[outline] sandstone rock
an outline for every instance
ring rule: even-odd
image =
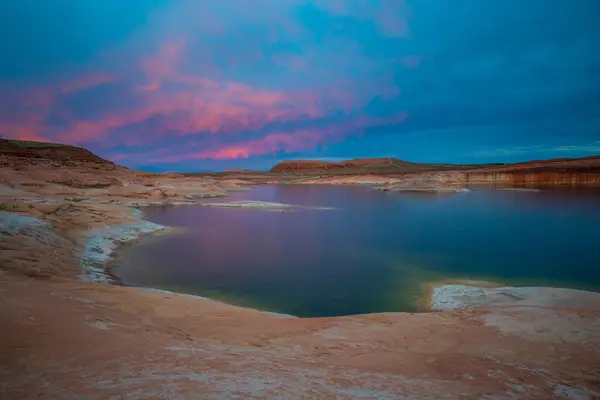
[[[156,227],[142,220],[142,212],[129,206],[193,201],[199,195],[224,195],[229,187],[224,181],[176,174],[163,175],[127,170],[74,147],[0,141],[0,203],[11,211],[0,211],[0,383],[0,398],[83,398],[97,400],[109,398],[239,398],[342,399],[503,398],[535,399],[599,397],[600,312],[595,294],[582,293],[508,289],[484,292],[452,289],[451,301],[465,297],[473,308],[419,314],[391,313],[316,319],[285,318],[192,296],[80,281],[82,277],[89,280],[110,281],[103,266],[120,240],[133,240],[141,233],[154,231]],[[108,188],[67,186],[50,182],[95,182],[116,182]],[[441,182],[463,183],[464,171],[445,173]],[[256,173],[248,182],[273,183],[281,179]],[[406,176],[383,176],[382,186]],[[178,195],[158,201],[148,197],[163,197],[165,189]],[[68,202],[64,197],[89,198],[83,202]],[[275,210],[289,209],[288,205],[276,204]],[[362,179],[338,177],[348,183]]]
[[[262,176],[238,175],[239,179],[263,183],[269,181],[275,180],[306,184],[319,184],[360,183],[357,177],[364,175],[375,175],[384,178],[421,178],[462,185],[484,184],[533,185],[600,186],[600,155],[575,159],[559,159],[510,164],[499,164],[465,165],[410,163],[392,158],[376,159],[358,159],[333,163],[312,160],[284,161],[274,166],[270,171],[271,176]],[[297,177],[306,177],[306,182],[301,182]]]
[[[289,211],[297,209],[324,210],[332,210],[335,208],[329,207],[305,206],[286,204],[282,203],[261,201],[242,200],[240,201],[223,202],[201,203],[198,205],[209,207],[241,208],[248,208],[284,211]]]
[[[149,192],[148,197],[153,200],[162,200],[168,197],[166,193],[163,190],[159,189],[153,189],[153,190]]]
[[[83,197],[65,197],[66,202],[67,201],[74,202],[80,202],[84,201],[89,200],[89,198]]]
[[[384,172],[392,172],[395,170],[405,169],[403,171],[419,169],[419,164],[406,162],[395,158],[369,158],[365,159],[358,159],[336,162],[331,162],[316,160],[290,160],[281,162],[275,165],[269,172],[274,173],[292,172],[293,173],[316,173],[330,171],[341,171],[345,170],[352,171],[362,170],[365,171],[373,171],[378,170]]]
[[[436,286],[432,291],[431,309],[435,311],[452,310],[470,308],[485,308],[503,306],[565,307],[579,307],[585,303],[587,308],[591,308],[600,311],[600,294],[591,292],[566,289],[535,287],[506,287],[490,288],[457,284]]]
[[[36,210],[44,214],[51,214],[56,212],[62,208],[63,208],[63,205],[59,203],[34,203],[33,206]]]
[[[416,178],[406,179],[393,182],[381,188],[382,191],[403,192],[428,192],[445,193],[468,192],[469,190],[463,187],[453,184],[441,182],[441,181],[432,179]]]
[[[184,198],[188,200],[204,199],[207,198],[225,197],[225,195],[220,193],[199,193],[195,194],[188,194],[184,195]]]

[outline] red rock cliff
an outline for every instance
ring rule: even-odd
[[[25,165],[40,164],[50,164],[53,166],[65,165],[63,166],[74,166],[80,164],[95,164],[96,169],[100,166],[113,169],[117,166],[113,163],[97,156],[88,150],[78,147],[58,144],[9,140],[0,140],[0,165],[6,165],[9,161],[11,167],[17,167]]]
[[[600,186],[600,155],[575,159],[559,159],[527,162],[514,164],[463,165],[410,163],[391,158],[375,159],[358,159],[334,163],[319,161],[287,161],[279,163],[271,169],[270,173],[294,173],[304,175],[318,175],[326,172],[327,177],[322,179],[334,179],[336,174],[347,176],[363,174],[375,174],[379,176],[419,176],[451,183],[468,184],[512,184],[516,185],[537,184]]]
[[[510,184],[521,185],[536,184],[584,186],[600,186],[600,157],[595,156],[576,159],[559,159],[543,161],[533,161],[490,168],[475,169],[464,171],[452,171],[429,174],[442,181],[466,184]]]
[[[318,173],[328,171],[336,170],[352,172],[356,170],[372,171],[377,170],[384,172],[398,172],[403,169],[412,171],[418,169],[426,164],[409,163],[395,158],[361,158],[336,162],[331,162],[316,160],[290,160],[281,162],[275,165],[270,171],[272,173]]]

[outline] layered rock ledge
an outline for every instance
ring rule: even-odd
[[[395,180],[421,179],[434,180],[447,184],[460,185],[488,185],[533,186],[550,185],[599,187],[600,183],[600,155],[575,159],[559,159],[534,161],[512,164],[435,164],[407,162],[393,158],[359,159],[336,162],[292,160],[279,163],[270,170],[268,177],[246,175],[247,179],[256,181],[267,180],[277,180],[288,183],[319,184],[362,184],[368,182],[387,185]],[[244,180],[244,175],[238,176]]]
[[[398,192],[423,192],[446,193],[451,193],[468,192],[470,190],[455,184],[441,182],[441,181],[433,179],[417,178],[411,178],[407,179],[401,179],[390,183],[377,189],[385,191]]]
[[[329,207],[305,206],[281,203],[274,202],[241,200],[243,201],[219,202],[208,202],[200,203],[199,206],[212,207],[235,208],[262,209],[273,211],[290,211],[303,209],[318,210],[332,210],[333,208]]]

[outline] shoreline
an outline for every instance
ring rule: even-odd
[[[104,160],[83,149],[72,147],[44,147],[0,141],[0,286],[1,337],[0,348],[0,393],[8,398],[87,398],[97,400],[112,398],[273,398],[282,393],[291,399],[447,398],[594,398],[600,396],[599,368],[600,340],[600,294],[575,290],[546,288],[475,288],[457,285],[437,286],[454,300],[468,300],[470,309],[427,313],[391,312],[320,318],[286,318],[197,296],[105,283],[100,279],[81,280],[88,275],[80,260],[94,267],[117,255],[118,245],[149,239],[170,229],[147,224],[141,211],[132,207],[171,204],[194,204],[197,196],[224,196],[241,183],[221,181],[211,177],[188,177],[182,174],[160,174],[131,170]]]
[[[423,296],[419,305],[426,312],[448,312],[464,310],[491,309],[498,307],[539,307],[543,308],[552,307],[580,308],[584,303],[587,308],[600,310],[600,303],[598,299],[599,292],[585,290],[546,286],[511,286],[494,282],[470,280],[451,279],[438,282],[422,284]]]
[[[299,317],[289,314],[266,311],[254,308],[241,305],[231,304],[214,298],[193,294],[186,293],[182,293],[164,289],[136,286],[120,285],[124,287],[129,287],[153,293],[158,293],[165,294],[171,296],[182,296],[182,297],[194,300],[202,300],[209,301],[221,304],[226,306],[255,311],[263,314],[273,316],[277,318],[299,319]]]
[[[442,311],[436,309],[435,301],[436,291],[440,288],[447,286],[461,285],[476,288],[497,288],[508,287],[508,286],[497,282],[465,279],[443,279],[445,280],[434,282],[421,282],[421,296],[418,303],[419,312],[437,312]]]
[[[120,246],[137,240],[144,235],[155,234],[161,231],[168,231],[169,227],[164,226],[147,221],[143,219],[143,212],[137,208],[131,207],[130,216],[134,218],[134,222],[119,224],[113,224],[100,228],[92,229],[82,232],[82,240],[84,243],[77,257],[77,261],[82,271],[80,279],[85,282],[93,282],[111,284],[113,279],[110,269],[109,263],[114,260],[114,254]]]
[[[441,288],[448,286],[465,286],[482,289],[493,289],[509,287],[509,286],[498,282],[488,281],[484,281],[469,279],[446,279],[436,282],[421,282],[421,295],[418,306],[420,312],[438,312],[443,310],[437,309],[436,302],[436,292]]]
[[[128,245],[135,245],[143,240],[148,240],[167,235],[180,234],[186,232],[184,228],[161,225],[145,220],[142,207],[154,207],[154,205],[141,206],[131,206],[131,216],[138,220],[130,223],[110,225],[99,229],[92,229],[83,233],[84,244],[76,261],[82,269],[82,273],[79,277],[81,282],[85,282],[110,285],[178,296],[199,300],[206,300],[234,307],[255,311],[278,318],[301,318],[294,315],[259,309],[243,305],[229,303],[218,298],[206,297],[201,295],[178,292],[164,289],[141,286],[125,285],[112,270],[118,262],[118,251]],[[199,206],[202,204],[193,204]]]
[[[228,302],[221,299],[151,287],[125,285],[111,270],[117,266],[119,249],[128,245],[133,245],[142,240],[148,240],[165,235],[182,233],[186,229],[157,224],[144,219],[143,208],[156,206],[151,204],[146,206],[138,205],[129,207],[131,217],[135,218],[134,222],[115,224],[84,232],[82,236],[85,241],[77,259],[78,264],[82,270],[79,281],[105,284],[168,293],[175,295],[212,301],[229,306],[242,308],[282,318],[302,318],[289,314],[276,312]],[[595,294],[600,292],[549,286],[514,286],[492,281],[452,278],[439,281],[419,283],[421,293],[417,300],[417,313],[427,313],[490,307],[502,302],[489,300],[490,294],[484,289],[504,289],[501,295],[522,301],[521,295],[514,293],[526,290],[530,296],[533,292],[556,291],[565,291]],[[378,313],[372,312],[363,315],[373,315]],[[181,204],[201,206],[203,204]],[[487,302],[482,298],[488,298]]]
[[[136,218],[135,222],[111,225],[100,229],[93,229],[85,232],[83,236],[86,241],[79,257],[78,262],[85,274],[80,277],[83,282],[88,282],[135,288],[148,291],[217,302],[229,306],[242,308],[281,318],[302,318],[289,314],[263,310],[239,304],[229,303],[221,299],[151,287],[129,285],[122,283],[118,277],[112,272],[118,262],[118,250],[127,245],[134,245],[144,239],[148,240],[167,234],[183,233],[186,229],[157,224],[144,219],[143,207],[156,207],[152,204],[146,206],[130,206],[132,217]],[[417,313],[442,312],[433,306],[436,289],[447,286],[460,285],[481,288],[498,288],[507,286],[496,282],[461,279],[445,279],[438,282],[420,282],[421,295],[417,301]],[[378,314],[373,312],[364,314],[369,315]],[[235,209],[241,207],[225,207]],[[261,207],[248,207],[252,208],[261,209]],[[320,318],[318,317],[305,317],[309,318]],[[192,204],[198,206],[203,204]],[[168,205],[173,207],[178,205]]]

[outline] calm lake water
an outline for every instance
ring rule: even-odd
[[[492,280],[514,285],[541,285],[598,290],[600,286],[600,191],[556,189],[537,192],[518,192],[476,188],[472,192],[447,195],[379,192],[367,187],[347,186],[270,185],[253,187],[251,191],[238,193],[221,201],[249,199],[310,206],[334,207],[334,210],[299,210],[291,212],[188,206],[144,209],[148,220],[161,224],[187,228],[184,233],[150,238],[120,250],[115,273],[125,284],[166,289],[218,298],[231,303],[300,316],[328,316],[390,311],[416,311],[421,283],[451,278]]]

